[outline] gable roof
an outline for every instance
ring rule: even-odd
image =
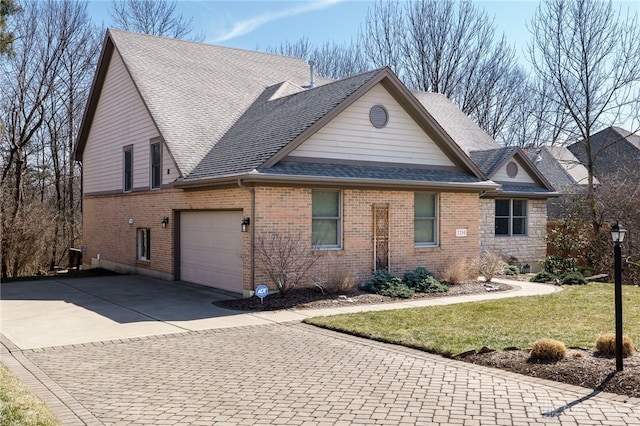
[[[310,73],[308,65],[301,59],[238,49],[109,29],[106,35],[101,56],[83,119],[76,149],[76,159],[81,160],[110,60],[113,54],[119,54],[154,123],[183,175],[189,174],[209,151],[263,92],[265,88],[276,82],[289,80],[300,86],[309,83]],[[327,83],[327,79],[315,78],[316,85]]]
[[[640,135],[633,134],[623,129],[616,127],[608,127],[590,137],[590,145],[593,159],[594,175],[599,178],[609,174],[613,174],[620,171],[635,172],[640,162]],[[586,150],[586,142],[582,140],[567,147],[575,156],[581,162],[586,166],[588,165],[588,158]]]
[[[474,162],[479,165],[485,174],[492,180],[495,173],[511,160],[515,160],[523,167],[526,172],[536,183],[535,185],[518,183],[498,182],[502,184],[501,192],[504,194],[513,195],[550,197],[558,195],[552,185],[531,161],[524,151],[519,147],[501,147],[501,148],[479,151],[472,151],[470,154]]]
[[[284,176],[284,170],[293,171],[302,169],[289,166],[276,168],[279,162],[314,133],[377,84],[382,84],[423,128],[432,134],[436,143],[467,176],[466,180],[458,177],[450,183],[470,183],[485,182],[485,187],[494,189],[497,185],[486,181],[486,177],[449,135],[404,86],[389,68],[385,67],[287,96],[273,98],[287,83],[278,84],[267,89],[213,148],[196,168],[177,186],[193,186],[243,174],[251,173],[251,178]],[[360,164],[358,171],[345,172],[345,163],[339,167],[334,162],[330,167],[335,173],[336,179],[359,175],[365,180],[376,174],[373,170],[364,172]],[[387,173],[386,180],[404,180],[399,174]],[[419,178],[412,174],[414,181],[434,181],[424,176],[424,168],[417,168],[423,170],[423,176]],[[440,173],[441,179],[444,183],[449,177]],[[319,178],[327,173],[315,175]]]

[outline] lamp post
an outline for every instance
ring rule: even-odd
[[[618,220],[615,225],[611,228],[611,234],[614,245],[614,258],[615,280],[615,313],[616,331],[615,335],[616,343],[616,371],[623,371],[623,341],[622,318],[622,271],[621,250],[621,246],[626,234],[626,229],[620,226]]]

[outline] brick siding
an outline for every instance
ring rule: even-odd
[[[390,272],[399,275],[420,265],[438,273],[453,259],[477,256],[480,245],[479,213],[480,201],[477,193],[439,193],[439,245],[433,248],[415,247],[413,216],[414,191],[355,189],[342,189],[343,236],[341,250],[316,250],[320,256],[310,277],[321,277],[337,263],[350,269],[360,282],[366,280],[373,272],[373,244],[372,239],[373,219],[372,204],[388,204],[390,219]],[[196,190],[186,191],[174,189],[118,195],[85,197],[83,215],[84,243],[87,247],[86,259],[95,259],[99,253],[104,261],[129,267],[131,272],[146,273],[158,272],[171,280],[174,276],[174,241],[175,211],[197,209],[242,209],[244,216],[251,216],[251,195],[241,187],[215,190]],[[308,188],[280,187],[255,187],[256,212],[254,222],[256,234],[285,230],[308,240],[311,252],[311,212],[312,190]],[[136,232],[138,228],[151,228],[151,262],[141,262],[136,259]],[[243,233],[243,286],[246,295],[251,288],[251,233]],[[256,263],[255,285],[269,281]],[[163,217],[170,217],[169,226],[165,229],[161,226]],[[467,236],[456,237],[456,229],[466,229]],[[131,217],[135,223],[128,224]]]

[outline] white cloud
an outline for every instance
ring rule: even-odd
[[[214,39],[214,42],[223,42],[252,32],[258,28],[270,22],[285,18],[291,17],[310,12],[327,8],[343,0],[319,0],[306,3],[275,12],[269,12],[234,23],[231,29]]]

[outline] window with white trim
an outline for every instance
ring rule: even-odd
[[[495,199],[495,236],[527,236],[527,200],[519,199]]]
[[[150,261],[150,229],[142,228],[137,229],[137,260]]]
[[[414,195],[414,242],[416,246],[436,246],[438,243],[437,239],[438,229],[438,194],[434,193],[426,193],[416,192]]]
[[[315,247],[322,248],[341,248],[341,230],[342,226],[341,209],[341,192],[337,190],[312,190],[312,242]]]
[[[161,188],[162,178],[162,163],[161,146],[160,142],[155,142],[150,144],[150,173],[151,189]]]

